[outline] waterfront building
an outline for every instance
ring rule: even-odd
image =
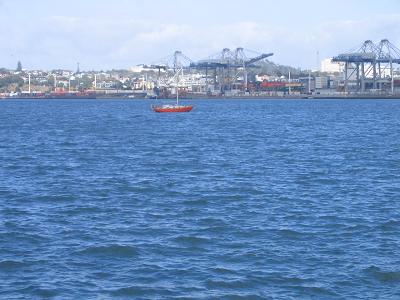
[[[318,76],[316,77],[315,78],[315,88],[318,89],[326,89],[328,88],[328,84],[329,78],[326,76]]]
[[[337,62],[332,62],[332,60],[331,58],[327,58],[321,61],[321,72],[328,73],[339,73],[343,72],[344,68],[344,67],[343,63]]]

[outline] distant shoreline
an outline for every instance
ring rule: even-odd
[[[336,100],[366,99],[387,100],[400,99],[400,95],[386,96],[370,95],[372,96],[362,95],[334,96],[315,95],[315,96],[302,95],[296,96],[217,96],[203,96],[187,97],[183,97],[179,100],[185,101],[218,100],[333,100],[338,99]],[[57,98],[51,97],[6,97],[0,98],[0,102],[2,100],[120,100],[135,101],[139,100],[156,101],[171,101],[175,98],[146,98],[144,97],[132,98],[117,96],[100,96],[98,97],[61,97]]]

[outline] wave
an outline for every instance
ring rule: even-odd
[[[92,246],[80,251],[78,251],[78,254],[85,255],[103,255],[107,256],[126,257],[133,257],[139,255],[139,252],[136,247],[125,245],[109,245],[105,246]]]
[[[157,294],[159,296],[161,295],[165,297],[168,296],[173,296],[174,294],[173,292],[165,288],[156,288],[145,286],[131,286],[127,287],[124,287],[115,289],[111,291],[110,292],[111,295],[121,297],[142,297],[146,295],[148,295],[148,296]]]
[[[395,231],[396,233],[399,230],[400,226],[400,221],[393,220],[389,220],[379,225],[379,228],[384,231],[387,232]]]
[[[2,260],[4,261],[0,261],[0,269],[14,269],[21,268],[27,265],[26,264],[26,263],[20,261],[8,260]]]
[[[381,268],[375,266],[371,266],[365,269],[364,270],[364,271],[375,279],[380,281],[383,282],[400,282],[400,271],[386,271],[381,269]]]
[[[180,237],[176,237],[174,240],[179,243],[193,245],[198,245],[207,243],[211,240],[209,238],[193,236],[178,236]]]
[[[282,237],[294,239],[299,239],[305,236],[305,234],[301,232],[289,229],[282,229],[278,230],[278,232]]]
[[[248,289],[254,287],[254,286],[251,282],[242,280],[207,280],[205,283],[207,288],[212,289],[240,289],[238,288],[244,289]]]

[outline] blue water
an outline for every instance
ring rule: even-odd
[[[304,299],[400,299],[400,100],[380,100],[197,101],[191,114],[155,114],[150,109],[150,102],[135,100],[0,101],[0,299],[7,299]]]

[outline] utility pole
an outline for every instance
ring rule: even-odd
[[[289,78],[289,90],[288,91],[290,97],[291,94],[291,73],[289,69],[289,75],[288,80]]]
[[[32,74],[28,73],[28,87],[29,95],[31,92],[31,75]]]
[[[390,63],[391,77],[391,94],[394,95],[394,79],[393,64],[392,59],[390,59]]]
[[[249,91],[248,90],[248,74],[247,72],[245,63],[243,63],[244,76],[245,92]]]
[[[348,87],[348,68],[349,64],[346,60],[345,65],[344,80],[344,92],[347,93]]]

